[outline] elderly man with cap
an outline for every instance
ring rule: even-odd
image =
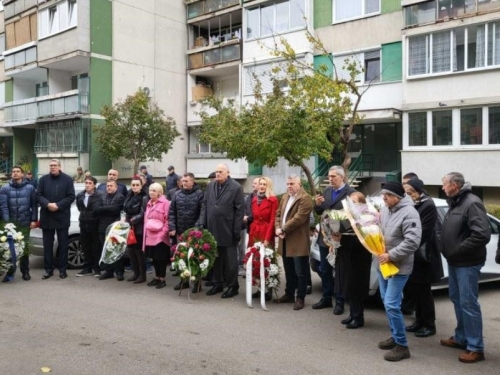
[[[178,181],[181,177],[175,173],[175,169],[174,166],[170,165],[167,170],[168,170],[168,174],[166,178],[166,192],[171,191],[169,190],[177,188]]]
[[[413,178],[403,184],[406,194],[411,197],[420,216],[422,227],[422,234],[419,248],[414,255],[414,263],[413,270],[403,292],[412,295],[415,303],[415,312],[416,318],[414,323],[406,327],[406,332],[414,332],[416,337],[427,337],[436,334],[435,321],[435,307],[433,297],[431,290],[431,284],[440,280],[442,272],[441,259],[437,245],[436,236],[437,210],[433,200],[425,192],[423,182],[417,178]]]
[[[144,185],[147,189],[154,181],[153,177],[152,175],[148,173],[146,165],[141,165],[139,171],[139,173],[142,173],[145,177],[145,183]]]
[[[385,206],[381,210],[381,229],[384,236],[386,252],[378,256],[378,260],[381,265],[392,261],[400,271],[391,278],[386,279],[378,272],[379,285],[381,297],[385,308],[391,332],[391,337],[379,343],[379,349],[390,350],[383,358],[390,361],[398,361],[411,357],[406,336],[404,319],[401,309],[401,304],[403,288],[406,283],[413,268],[414,253],[419,248],[422,233],[420,217],[414,206],[413,200],[406,194],[401,183],[397,182],[388,182],[383,186],[382,193]]]

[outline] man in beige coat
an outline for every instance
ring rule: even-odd
[[[285,294],[274,302],[286,303],[290,303],[294,302],[294,310],[301,310],[304,306],[304,300],[306,295],[307,285],[307,270],[309,266],[310,241],[309,228],[309,218],[313,207],[311,198],[301,186],[301,182],[299,177],[295,175],[290,175],[287,180],[287,192],[282,198],[276,216],[275,222],[276,234],[279,238],[279,244],[278,251],[282,255],[285,272],[286,282]],[[297,289],[297,297],[295,300],[295,290]]]

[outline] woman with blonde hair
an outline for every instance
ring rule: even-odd
[[[150,200],[147,202],[144,216],[143,243],[143,250],[145,250],[147,257],[152,258],[155,271],[155,278],[146,285],[151,286],[156,286],[157,290],[167,286],[165,281],[167,265],[170,258],[170,251],[169,247],[170,243],[168,221],[170,202],[163,194],[163,187],[158,183],[152,183],[149,188],[149,192]]]
[[[275,228],[274,230],[275,217],[278,206],[278,201],[273,191],[272,179],[265,177],[260,177],[259,181],[257,193],[252,200],[251,205],[253,220],[250,226],[248,246],[252,246],[256,242],[263,242],[264,246],[274,248],[274,242]]]

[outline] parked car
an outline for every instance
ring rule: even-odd
[[[488,214],[491,232],[491,239],[487,246],[487,259],[484,266],[481,271],[480,282],[486,282],[500,280],[500,266],[495,263],[495,258],[500,227],[500,220]],[[376,294],[378,290],[378,276],[377,278],[378,263],[377,258],[374,257],[372,261],[370,284],[370,297]],[[320,260],[319,247],[315,246],[311,246],[310,262],[311,270],[320,274]],[[444,199],[433,198],[438,211],[438,223],[442,224],[448,209],[448,205]],[[447,263],[443,256],[441,256],[444,277],[437,283],[433,285],[433,289],[447,288],[448,284],[448,274]],[[438,232],[438,238],[440,238],[440,233]]]
[[[71,215],[69,231],[68,267],[74,269],[83,268],[84,258],[80,243],[79,212],[74,201],[71,207]],[[44,256],[43,245],[43,239],[42,230],[39,228],[35,228],[30,231],[30,238],[29,242],[30,250],[30,254],[38,256]],[[79,194],[80,192],[84,190],[84,183],[75,183],[75,195]],[[54,242],[54,256],[58,258],[57,249],[58,243],[56,234]]]

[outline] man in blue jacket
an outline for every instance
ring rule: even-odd
[[[0,191],[0,210],[2,219],[5,223],[12,222],[20,227],[18,230],[26,229],[23,234],[27,239],[29,235],[29,230],[35,228],[38,217],[38,212],[36,202],[35,188],[25,180],[23,178],[23,169],[19,166],[13,166],[11,174],[12,178],[10,182],[2,187]],[[26,254],[20,257],[20,267],[23,280],[27,281],[31,279],[29,272],[29,255]],[[8,282],[13,280],[17,265],[13,265],[4,278],[2,282]]]
[[[49,163],[50,173],[45,175],[40,178],[37,191],[37,199],[40,206],[40,224],[43,234],[44,260],[44,267],[46,272],[41,279],[45,279],[52,277],[54,268],[53,261],[54,236],[57,232],[59,263],[59,275],[61,279],[65,279],[67,275],[66,271],[68,264],[69,230],[71,215],[70,211],[71,205],[75,199],[75,191],[72,178],[61,171],[61,165],[59,159],[51,159]]]

